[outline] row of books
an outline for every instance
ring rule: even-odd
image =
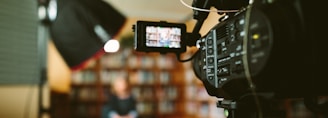
[[[176,112],[177,111],[176,107],[177,109],[176,103],[173,101],[162,101],[158,103],[152,102],[146,101],[148,102],[138,102],[137,105],[137,110],[139,114],[143,115],[156,114],[156,113],[163,114],[171,114]]]
[[[128,72],[122,71],[116,70],[118,71],[112,70],[111,71],[103,70],[101,73],[101,75],[100,79],[102,84],[111,84],[114,78],[121,74],[126,74],[130,75],[128,77],[131,85],[152,85],[156,84],[165,85],[170,85],[172,80],[171,79],[171,73],[170,73],[166,71],[156,72],[144,70],[140,70],[133,72]],[[158,73],[158,77],[157,75]]]
[[[73,84],[94,84],[96,80],[96,73],[92,70],[84,70],[82,71],[77,71],[72,73],[71,82]]]
[[[132,50],[128,48],[126,48],[120,51],[121,52],[113,53],[108,53],[102,56],[100,60],[101,64],[102,67],[105,68],[121,68],[125,66],[126,64],[126,62],[129,57],[130,54],[131,56],[131,52]]]
[[[162,71],[160,72],[159,73],[159,83],[162,84],[166,85],[171,83],[171,73],[170,73],[166,71]]]
[[[124,66],[126,62],[126,58],[128,58],[124,55],[117,53],[119,54],[104,55],[101,59],[101,66],[104,68],[120,68],[124,67]]]
[[[129,80],[131,84],[136,85],[151,85],[155,84],[155,73],[151,71],[137,70],[139,71],[131,72],[129,74]]]
[[[72,108],[70,112],[72,113],[72,116],[70,117],[79,118],[90,118],[99,116],[97,111],[97,107],[96,105],[88,104],[80,104],[72,106],[71,105]]]
[[[154,68],[156,67],[160,69],[170,69],[174,68],[174,67],[176,60],[173,56],[160,55],[155,57],[151,56],[139,55],[132,55],[128,56],[123,54],[118,53],[116,54],[106,55],[101,58],[101,64],[102,68],[126,68],[124,67],[133,68]]]
[[[178,89],[180,89],[174,86],[166,86],[159,88],[157,91],[157,96],[159,99],[160,100],[174,100],[178,99]]]
[[[205,101],[211,100],[211,98],[215,98],[210,96],[209,96],[205,88],[206,87],[195,85],[188,85],[186,86],[185,87],[186,91],[185,94],[187,99],[190,100]]]
[[[153,57],[147,56],[136,55],[129,57],[127,65],[130,68],[154,68],[156,67],[160,69],[173,69],[176,61],[174,60],[177,60],[172,57],[174,56],[169,56],[161,55],[155,58]]]
[[[138,101],[142,101],[147,100],[145,101],[150,100],[148,101],[154,100],[155,94],[155,89],[154,89],[151,87],[142,87],[144,88],[140,87],[133,87],[131,91],[135,98],[137,98]]]
[[[222,108],[218,108],[215,103],[216,102],[192,102],[190,101],[186,103],[185,110],[188,115],[191,115],[196,116],[200,118],[226,118],[224,114],[224,109]]]
[[[83,87],[79,88],[72,88],[71,91],[70,95],[70,99],[75,102],[86,102],[90,101],[88,102],[96,101],[99,96],[98,95],[97,89],[94,87]]]
[[[137,107],[137,112],[141,115],[155,114],[156,111],[155,110],[156,107],[154,102],[146,101],[139,101],[138,103],[137,101],[136,109]]]
[[[177,107],[176,108],[176,103],[173,101],[160,101],[158,105],[158,112],[162,114],[167,114],[174,113],[175,112]]]
[[[159,100],[173,100],[177,99],[179,94],[178,93],[178,88],[173,86],[168,86],[166,87],[157,88],[153,87],[133,87],[131,91],[132,91],[133,95],[140,101],[147,100],[156,100],[153,98],[157,98]]]
[[[141,70],[134,72],[130,72],[130,76],[129,77],[131,84],[141,84],[139,85],[146,84],[155,84],[155,82],[159,82],[159,84],[169,84],[171,78],[171,74],[169,72],[163,71],[159,72],[158,80],[155,79],[156,76],[155,75],[156,73],[152,71],[146,71]],[[90,70],[85,70],[83,71],[79,71],[72,73],[72,84],[94,84],[96,80],[96,74],[94,71]],[[121,71],[113,71],[115,70],[110,71],[102,70],[100,78],[102,83],[105,84],[110,84],[114,78],[121,74],[127,72]]]
[[[157,62],[156,60],[158,68],[163,69],[173,69],[175,66],[177,62],[176,63],[177,58],[176,60],[174,56],[169,56],[161,55],[157,57]]]
[[[102,70],[100,74],[100,80],[102,84],[107,85],[113,82],[113,81],[117,76],[127,74],[127,72],[118,70],[113,70],[109,71],[105,70]]]

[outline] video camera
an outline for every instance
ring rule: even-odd
[[[240,101],[248,96],[256,97],[257,100],[264,98],[299,98],[314,99],[320,96],[328,95],[328,80],[324,70],[320,67],[327,67],[327,61],[324,55],[327,49],[324,42],[325,38],[321,26],[328,24],[325,22],[321,22],[322,18],[313,14],[319,11],[321,2],[316,1],[296,0],[258,0],[253,2],[246,0],[194,0],[192,7],[207,9],[211,7],[222,10],[219,14],[224,14],[219,23],[215,26],[204,36],[200,37],[198,32],[204,21],[208,17],[208,12],[194,10],[194,18],[197,22],[192,33],[186,33],[184,24],[179,24],[163,22],[156,22],[138,21],[135,27],[135,47],[136,51],[167,53],[175,53],[178,55],[186,51],[186,46],[198,46],[198,50],[192,58],[194,71],[197,76],[203,83],[209,95],[234,101]],[[313,107],[318,107],[318,104],[310,100],[307,104],[313,111],[322,113],[328,109],[327,104],[319,110]],[[218,106],[224,108],[235,109],[231,106],[232,102],[219,102]],[[171,32],[170,39],[165,39],[161,37]],[[159,44],[165,40],[169,40],[168,45]],[[224,10],[237,10],[239,11],[226,13]],[[158,37],[152,36],[150,32],[156,32]]]

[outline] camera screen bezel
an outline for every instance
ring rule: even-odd
[[[186,33],[186,25],[182,23],[174,23],[162,22],[144,21],[137,21],[137,23],[135,26],[135,50],[145,52],[151,52],[170,53],[181,53],[186,51],[186,45],[184,41]],[[176,48],[158,47],[150,47],[146,45],[147,38],[146,37],[146,28],[147,26],[164,27],[170,27],[179,28],[181,29],[180,44],[180,48]]]

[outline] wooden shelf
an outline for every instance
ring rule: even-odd
[[[184,104],[183,95],[184,97],[184,81],[178,79],[183,79],[183,71],[182,64],[177,63],[175,55],[170,54],[166,55],[162,55],[155,53],[142,53],[136,52],[130,49],[130,52],[123,51],[115,54],[107,54],[102,57],[92,66],[85,70],[82,70],[76,73],[72,78],[72,91],[70,96],[70,100],[73,105],[72,108],[80,107],[83,109],[87,109],[90,107],[96,107],[96,111],[92,113],[96,118],[100,116],[102,107],[108,101],[106,95],[111,85],[112,80],[117,74],[122,72],[128,74],[132,90],[132,92],[136,98],[137,102],[137,109],[139,112],[139,118],[147,117],[153,117],[160,118],[169,117],[183,116],[184,114],[182,107]],[[94,94],[88,97],[88,93]],[[82,113],[85,115],[90,116],[90,114]],[[75,113],[80,111],[71,111]]]
[[[137,101],[137,109],[139,116],[138,118],[186,118],[214,118],[218,116],[212,115],[204,116],[204,115],[213,113],[213,107],[216,103],[216,99],[210,98],[205,89],[201,81],[194,76],[189,76],[193,74],[191,68],[190,63],[178,63],[174,54],[161,55],[156,53],[142,53],[131,50],[127,51],[125,50],[118,53],[112,54],[106,54],[86,69],[75,72],[72,77],[71,87],[71,91],[68,96],[68,102],[70,106],[70,117],[85,117],[100,118],[103,106],[107,104],[109,100],[107,95],[110,90],[112,80],[120,73],[124,73],[127,74],[131,87],[131,91]]]

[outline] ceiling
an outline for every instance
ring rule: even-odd
[[[179,22],[183,22],[192,18],[192,9],[189,8],[183,5],[180,1],[181,0],[104,0],[113,6],[128,18],[150,19],[171,20]],[[182,0],[187,4],[191,5],[192,1],[193,0]]]

